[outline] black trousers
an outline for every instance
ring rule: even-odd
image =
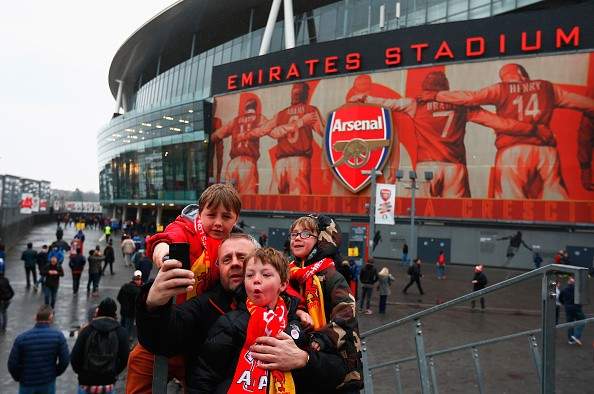
[[[30,273],[32,273],[33,280],[33,284],[36,285],[37,285],[37,271],[35,266],[29,267],[25,266],[26,278],[27,287],[30,287]]]
[[[418,289],[421,295],[425,294],[424,293],[420,283],[420,278],[414,278],[412,276],[409,282],[403,290],[404,293],[406,293],[409,287],[414,283],[416,283]]]

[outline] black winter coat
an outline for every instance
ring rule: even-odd
[[[64,272],[62,267],[58,264],[52,266],[50,262],[42,269],[41,273],[45,278],[44,285],[49,288],[59,288],[59,281],[61,276],[64,276]],[[49,271],[58,271],[54,274],[49,274]]]
[[[129,353],[129,348],[126,330],[114,318],[108,317],[99,317],[92,320],[90,324],[82,329],[71,352],[71,364],[74,372],[78,374],[78,380],[80,385],[107,385],[115,383],[117,377],[125,368],[127,364]],[[86,356],[85,352],[86,342],[93,330],[108,332],[116,329],[119,343],[118,352],[114,371],[107,371],[103,374],[89,373],[85,368],[85,362]]]
[[[486,275],[482,272],[479,272],[474,274],[473,280],[476,280],[477,282],[473,284],[473,290],[475,291],[480,290],[486,287],[487,283],[488,283]]]
[[[6,302],[10,301],[13,297],[14,296],[14,292],[10,284],[8,279],[2,276],[0,276],[0,302]]]
[[[120,289],[117,296],[117,299],[120,304],[120,316],[135,319],[136,303],[137,298],[139,295],[141,290],[140,286],[137,286],[132,280],[131,282],[124,284]]]
[[[219,317],[231,310],[231,305],[237,298],[237,303],[245,302],[245,293],[242,289],[236,293],[228,292],[224,290],[220,283],[210,290],[198,297],[193,298],[179,305],[168,304],[150,311],[146,310],[146,300],[152,281],[142,286],[136,305],[136,321],[138,332],[138,340],[144,347],[153,353],[170,357],[181,354],[188,355],[189,359],[196,358],[202,344],[206,338],[207,332]]]
[[[226,393],[230,386],[241,350],[245,341],[247,328],[250,316],[245,303],[241,303],[237,309],[226,314],[217,320],[208,333],[208,337],[204,343],[199,358],[187,372],[187,388],[189,393]],[[331,393],[335,391],[335,387],[342,381],[346,372],[346,367],[342,358],[335,352],[330,350],[318,352],[308,351],[309,357],[308,363],[304,368],[292,371],[297,393]],[[285,331],[290,331],[300,328],[299,323],[295,315],[298,303],[296,299],[284,297],[289,311],[289,323]],[[309,342],[306,334],[300,332],[299,339],[295,342],[301,347],[305,347]],[[294,337],[292,332],[289,334]]]

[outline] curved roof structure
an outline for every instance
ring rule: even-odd
[[[118,85],[117,80],[123,80],[126,92],[135,84],[142,73],[152,64],[156,65],[157,59],[166,51],[176,64],[188,59],[193,35],[196,34],[198,53],[227,41],[235,37],[248,32],[251,9],[254,9],[253,30],[265,25],[272,0],[180,0],[164,10],[143,25],[130,36],[117,51],[112,61],[109,72],[109,85],[114,98],[117,93]],[[294,12],[300,12],[334,2],[327,0],[293,0]]]

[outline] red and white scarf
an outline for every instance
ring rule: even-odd
[[[250,300],[245,301],[250,314],[250,318],[247,329],[246,340],[241,350],[232,382],[228,392],[232,394],[239,393],[275,393],[279,394],[288,393],[295,393],[295,386],[290,372],[270,371],[270,374],[259,366],[259,362],[253,358],[249,349],[255,342],[258,337],[265,336],[276,336],[286,328],[288,319],[288,312],[283,299],[279,296],[275,309],[257,306]]]
[[[334,267],[334,261],[329,258],[325,258],[315,263],[301,268],[292,263],[290,267],[290,279],[298,281],[300,285],[300,289],[305,299],[306,303],[307,311],[312,318],[315,330],[319,330],[326,325],[326,318],[325,314],[323,293],[320,280],[316,274],[330,267]]]

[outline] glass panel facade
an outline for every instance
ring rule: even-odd
[[[127,113],[112,120],[98,135],[98,160],[100,171],[100,189],[102,201],[137,199],[194,200],[205,183],[206,169],[206,148],[202,108],[202,100],[210,96],[210,85],[213,66],[258,55],[264,27],[234,38],[214,48],[201,50],[197,40],[193,57],[147,81],[139,80],[135,91],[127,98],[132,108]],[[323,42],[381,31],[425,24],[487,17],[541,1],[541,0],[341,0],[294,16],[296,45],[307,45],[314,42]],[[270,51],[284,50],[283,21],[275,25]],[[380,26],[380,6],[384,6],[384,25]],[[396,14],[396,4],[400,3],[400,18]],[[154,70],[143,75],[154,75]],[[7,186],[5,181],[4,194]]]
[[[429,23],[439,23],[487,17],[509,11],[517,7],[529,5],[543,0],[399,0],[401,13],[400,18],[396,18],[396,8],[397,0],[343,0],[295,16],[296,45],[306,45],[310,43],[328,41],[392,29],[414,26]],[[201,99],[208,97],[210,93],[210,77],[213,66],[258,55],[264,28],[261,28],[198,54],[192,58],[162,73],[155,78],[143,84],[133,96],[132,111],[144,111],[153,107],[161,107],[186,100],[190,97]],[[284,49],[283,22],[276,23],[270,48],[271,52]],[[380,6],[384,6],[385,19],[384,26],[380,26]],[[198,63],[197,79],[191,74]],[[189,72],[192,76],[183,78]]]

